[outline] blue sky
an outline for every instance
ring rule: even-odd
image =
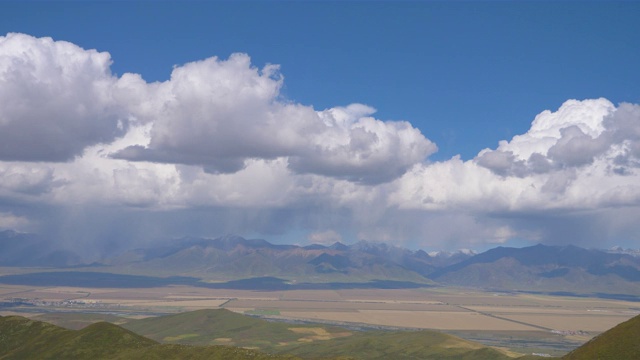
[[[282,2],[272,1],[250,2],[77,2],[9,2],[0,16],[0,33],[19,32],[73,42],[84,48],[110,52],[114,63],[111,69],[117,73],[133,72],[141,74],[147,81],[166,81],[173,66],[213,56],[224,58],[235,52],[248,53],[258,68],[267,63],[279,64],[286,80],[283,95],[295,101],[320,109],[357,102],[373,106],[382,120],[408,120],[441,148],[433,159],[445,159],[459,153],[467,160],[483,148],[496,146],[498,141],[526,131],[535,115],[545,109],[556,109],[566,100],[604,97],[614,102],[638,102],[640,50],[640,33],[637,19],[640,12],[639,2],[382,2]]]
[[[635,138],[620,138],[623,126],[606,125],[603,116],[612,114],[621,103],[640,103],[640,37],[640,2],[275,2],[50,2],[4,2],[0,18],[0,36],[18,32],[31,37],[14,40],[39,49],[33,38],[52,37],[52,48],[61,41],[73,43],[78,54],[94,49],[111,57],[106,66],[116,89],[128,88],[129,99],[116,99],[70,126],[62,109],[42,109],[61,118],[7,111],[6,140],[21,139],[0,155],[6,185],[0,187],[0,227],[49,232],[72,244],[69,233],[45,219],[56,213],[56,221],[76,223],[78,213],[99,214],[104,228],[135,213],[148,225],[169,217],[178,218],[158,233],[213,236],[231,232],[283,241],[301,242],[368,239],[395,242],[404,246],[430,248],[485,247],[501,243],[562,243],[583,241],[590,246],[617,244],[636,245],[636,194],[632,184],[636,161],[631,155]],[[186,99],[169,80],[174,68],[193,75],[206,70],[205,82],[235,81],[234,71],[263,80],[270,93],[224,105],[236,112],[223,119],[194,116],[192,125],[136,107],[168,94]],[[315,149],[255,134],[253,127],[272,123],[246,120],[243,115],[289,118],[278,111],[288,106],[289,115],[297,106],[325,113],[319,117],[326,123],[347,117],[352,125],[339,135],[320,131]],[[372,146],[367,136],[390,133],[392,147],[373,155],[331,146],[321,151],[322,142],[344,137],[361,147]],[[142,172],[167,180],[143,200],[125,192],[126,186],[151,188]],[[233,121],[247,131],[231,130],[225,133],[187,132],[188,127]],[[120,116],[118,127],[95,137],[74,129],[104,115],[105,123],[90,131],[104,132],[113,116]],[[282,120],[283,134],[307,134],[310,124],[292,120]],[[90,178],[84,165],[98,163],[87,148],[102,156],[96,171],[106,174],[102,180]],[[52,140],[38,132],[40,121],[66,134]],[[20,73],[17,51],[7,56],[6,74]],[[242,176],[265,177],[267,169],[274,186],[257,186]],[[128,225],[119,236],[138,236],[151,226]],[[68,85],[71,97],[84,95],[75,86],[91,76],[103,77],[93,72]],[[53,72],[71,60],[60,58],[56,68],[30,57],[29,62]],[[36,195],[8,181],[10,175],[39,189]],[[86,187],[104,180],[105,192],[92,198]],[[552,112],[551,119],[536,128],[531,122],[546,109]],[[12,105],[15,83],[5,80],[5,102]],[[580,196],[595,192],[591,187],[609,189],[590,202]],[[99,243],[106,237],[86,230],[89,245]],[[380,121],[378,131],[358,120],[370,116]],[[606,223],[598,233],[587,229],[595,217]],[[190,98],[171,111],[179,112],[200,103]],[[566,104],[567,100],[601,99],[609,102]],[[279,64],[279,72],[265,76],[267,64]],[[153,82],[163,82],[169,90],[155,94]],[[410,129],[395,128],[389,121],[406,121]],[[228,185],[242,183],[256,191],[241,191]],[[140,83],[122,76],[126,73],[140,74]],[[226,61],[234,53],[245,53],[248,57]],[[278,187],[291,190],[281,196],[272,195]],[[597,181],[588,181],[596,170],[603,172]],[[195,96],[205,102],[203,109],[223,110]],[[624,113],[636,123],[634,108]],[[545,142],[545,134],[557,138],[553,144]],[[75,145],[60,151],[60,141]],[[219,59],[204,66],[204,60],[215,56]],[[27,149],[29,142],[44,146]],[[602,136],[602,126],[613,135]],[[99,112],[117,108],[116,114]],[[199,61],[202,67],[186,65]]]

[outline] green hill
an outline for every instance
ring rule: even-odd
[[[56,359],[69,358],[84,359],[113,357],[122,351],[149,347],[157,344],[156,342],[109,323],[103,322],[92,324],[79,331],[67,330],[50,324],[15,316],[0,318],[0,358],[7,359],[24,359],[29,358]]]
[[[319,324],[296,324],[268,321],[239,314],[223,309],[202,310],[139,320],[132,320],[124,325],[127,329],[105,322],[96,322],[80,330],[70,330],[43,322],[16,316],[0,317],[0,359],[146,359],[323,359],[378,359],[511,360],[515,355],[447,334],[431,331],[359,331]],[[76,326],[72,313],[64,316],[52,314],[53,319]],[[87,315],[79,318],[84,321],[92,321],[93,317]]]
[[[72,330],[64,329],[54,325],[17,316],[0,317],[0,359],[89,359],[93,360],[104,359],[228,359],[234,360],[251,359],[297,359],[292,356],[278,356],[266,354],[251,350],[224,346],[197,347],[180,345],[163,345],[112,324],[101,322],[90,325],[81,330]]]
[[[562,359],[571,360],[589,360],[593,359],[604,360],[613,360],[640,359],[640,315],[620,324],[596,337],[563,357]]]
[[[349,337],[335,339],[325,342],[316,342],[302,345],[288,350],[288,352],[304,358],[311,358],[316,354],[328,357],[351,356],[355,359],[407,359],[434,359],[451,360],[455,359],[464,360],[468,359],[481,360],[504,360],[512,358],[497,350],[483,345],[438,332],[424,330],[422,331],[389,332],[376,331],[372,332],[361,332]]]
[[[122,325],[125,328],[160,342],[167,343],[195,345],[227,345],[256,348],[270,352],[281,352],[289,346],[338,337],[351,336],[352,332],[338,327],[328,326],[308,325],[292,324],[268,321],[235,313],[225,309],[207,309],[132,321]]]
[[[107,314],[93,313],[88,313],[70,312],[68,313],[46,313],[32,317],[30,317],[31,319],[50,323],[67,329],[76,330],[82,329],[94,323],[103,321],[118,325],[120,325],[128,320],[127,319],[119,316]]]
[[[321,357],[351,357],[355,359],[509,359],[512,358],[497,350],[449,335],[432,331],[351,331],[343,328],[321,325],[307,325],[272,322],[242,315],[223,309],[202,310],[132,321],[122,326],[135,332],[166,343],[195,344],[199,345],[220,344],[257,348],[270,353],[291,354],[310,359]]]

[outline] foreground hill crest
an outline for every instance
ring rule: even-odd
[[[97,322],[79,330],[69,330],[47,323],[18,316],[0,316],[0,359],[131,359],[135,358],[156,359],[331,359],[446,359],[451,360],[474,359],[483,360],[534,359],[535,357],[503,352],[477,343],[434,331],[350,331],[337,327],[315,324],[296,324],[271,322],[238,314],[224,309],[211,310],[201,310],[138,320],[130,320],[124,325],[127,329],[105,322]],[[640,316],[637,316],[603,333],[563,357],[567,360],[613,360],[640,359]],[[212,338],[237,346],[254,347],[272,354],[230,346],[211,345]],[[304,334],[316,334],[310,337]]]
[[[292,360],[297,358],[293,356],[283,355],[271,355],[252,350],[221,346],[193,347],[181,345],[165,345],[139,335],[113,324],[103,322],[92,324],[81,330],[67,330],[54,325],[17,316],[0,317],[0,359],[75,359],[79,360],[104,359],[205,359],[275,359]]]
[[[0,359],[209,359],[343,359],[363,360],[368,359],[435,359],[452,360],[475,359],[507,360],[512,358],[500,351],[449,335],[433,331],[384,332],[378,331],[352,332],[337,328],[329,329],[329,333],[337,336],[311,336],[303,334],[324,333],[317,325],[297,325],[270,322],[245,316],[222,309],[218,310],[204,310],[133,321],[124,325],[135,332],[107,323],[101,322],[90,325],[81,330],[68,330],[46,323],[15,316],[0,317]],[[272,354],[230,346],[210,345],[211,339],[224,339],[242,346],[258,347]],[[162,344],[135,333],[146,334],[166,343]]]
[[[566,360],[611,360],[634,359],[640,359],[640,315],[628,320],[599,335],[562,358]]]

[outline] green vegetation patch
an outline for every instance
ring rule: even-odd
[[[163,341],[164,342],[177,342],[182,340],[201,336],[198,334],[192,333],[190,334],[183,334],[175,336],[169,336],[164,338]]]

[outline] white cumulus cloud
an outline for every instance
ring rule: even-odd
[[[67,161],[81,154],[85,147],[101,142],[108,142],[123,133],[126,120],[118,105],[113,101],[112,92],[115,79],[110,72],[111,59],[108,53],[83,49],[71,43],[44,38],[36,38],[22,34],[11,33],[6,36],[0,36],[0,160],[17,161]]]
[[[480,152],[476,158],[477,163],[500,175],[523,177],[538,173],[547,173],[567,169],[576,169],[590,165],[599,158],[604,158],[610,162],[615,159],[619,166],[616,171],[630,170],[629,166],[635,167],[640,129],[638,105],[622,104],[616,108],[609,100],[601,99],[579,101],[571,100],[566,102],[555,112],[545,111],[538,115],[527,133],[516,136],[510,141],[502,141],[496,150],[486,149]]]
[[[217,235],[225,232],[283,234],[292,229],[308,233],[308,242],[350,241],[344,234],[407,245],[452,248],[507,242],[511,239],[573,243],[638,239],[637,215],[640,211],[640,104],[614,104],[605,99],[569,100],[555,111],[545,110],[535,117],[528,131],[500,142],[495,149],[484,149],[470,161],[457,157],[437,162],[424,161],[438,148],[407,121],[383,121],[374,117],[375,109],[369,105],[353,104],[320,110],[282,98],[280,91],[285,81],[277,66],[254,67],[246,54],[236,54],[224,60],[214,57],[174,67],[168,81],[148,83],[138,74],[111,75],[109,53],[87,50],[66,42],[17,34],[0,37],[0,227],[36,228],[39,223],[54,236],[90,242],[90,238],[125,242],[143,234],[187,234]]]
[[[403,210],[422,210],[425,217],[453,211],[469,215],[480,223],[491,218],[498,230],[493,238],[518,238],[539,241],[573,243],[588,242],[595,244],[613,238],[633,238],[629,222],[603,221],[616,218],[624,208],[627,213],[635,213],[640,207],[640,152],[640,105],[624,103],[616,106],[606,99],[582,100],[568,100],[556,112],[544,111],[538,115],[527,132],[513,137],[510,141],[501,141],[497,149],[483,149],[475,159],[464,161],[457,156],[447,161],[417,165],[395,182],[388,196],[389,204]],[[489,233],[485,233],[485,242],[491,242]],[[465,224],[459,221],[451,227]],[[597,222],[599,230],[592,228]]]
[[[235,173],[246,167],[249,160],[287,158],[290,169],[299,173],[309,173],[367,183],[377,183],[391,180],[401,175],[414,164],[421,162],[436,150],[435,145],[407,122],[386,122],[370,117],[376,111],[368,106],[357,104],[317,112],[310,106],[292,103],[280,98],[279,92],[284,80],[276,65],[267,65],[262,69],[254,68],[246,54],[234,54],[227,61],[215,57],[177,67],[173,70],[170,80],[160,84],[147,84],[138,77],[125,75],[118,84],[119,90],[127,94],[126,101],[137,100],[131,105],[132,115],[139,121],[153,123],[148,144],[130,146],[115,153],[114,157],[119,159],[202,166],[209,173]]]

